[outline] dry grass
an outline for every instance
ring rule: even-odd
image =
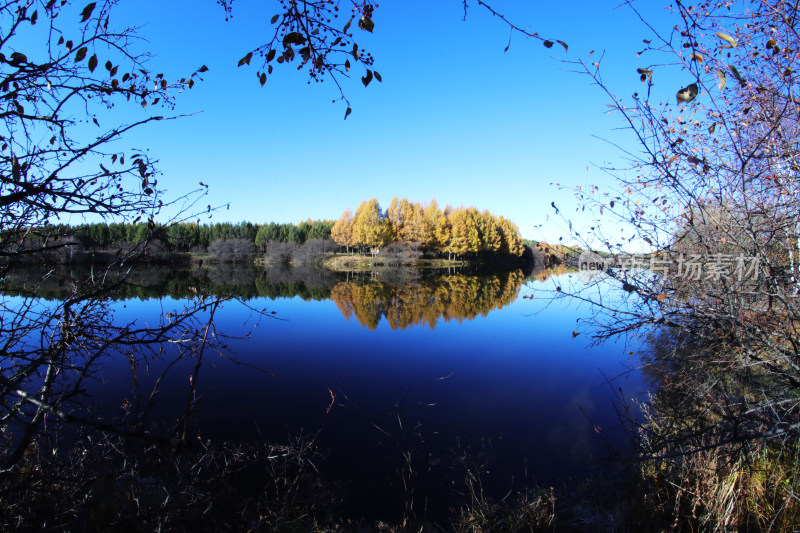
[[[549,491],[540,491],[529,494],[519,495],[516,500],[510,503],[492,503],[481,497],[474,497],[471,506],[463,510],[453,529],[457,533],[466,533],[520,532],[537,531],[556,531],[556,497],[554,489],[550,487]]]
[[[792,452],[787,449],[777,450],[762,446],[757,451],[746,454],[740,451],[735,452],[720,447],[683,456],[649,463],[642,470],[642,476],[649,485],[657,503],[671,519],[664,527],[674,531],[701,531],[718,532],[741,531],[800,531],[800,482],[798,478],[796,450]]]

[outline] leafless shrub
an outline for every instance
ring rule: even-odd
[[[381,251],[374,261],[376,263],[388,265],[398,265],[406,266],[414,264],[423,257],[423,251],[421,245],[415,242],[411,243],[407,242],[393,242],[381,249]]]
[[[244,239],[216,239],[210,243],[208,248],[209,260],[215,262],[242,262],[254,256],[257,252],[257,248],[250,240]]]
[[[302,264],[313,264],[321,260],[325,255],[338,249],[340,247],[330,239],[325,240],[319,239],[307,239],[293,254],[292,259],[296,262]]]
[[[738,0],[721,4],[689,4],[680,0],[672,4],[674,26],[664,34],[649,24],[634,2],[625,2],[651,31],[639,56],[642,66],[631,77],[631,98],[623,98],[603,80],[602,56],[573,63],[601,88],[632,133],[635,148],[625,147],[624,164],[606,170],[619,179],[611,191],[595,186],[575,192],[596,219],[584,235],[576,224],[568,227],[584,248],[600,248],[628,262],[609,265],[604,280],[575,287],[558,287],[559,291],[596,304],[592,328],[598,340],[623,335],[654,338],[645,362],[657,388],[649,407],[649,422],[640,428],[643,439],[642,455],[674,474],[667,478],[676,502],[676,521],[691,515],[702,530],[796,527],[791,505],[765,505],[762,499],[747,500],[751,466],[761,461],[770,472],[767,478],[793,480],[800,475],[800,464],[794,451],[800,432],[800,341],[800,205],[797,101],[800,39],[795,22],[800,14],[796,4],[770,0]],[[658,101],[654,80],[682,79],[669,101]],[[624,226],[624,239],[604,230],[611,221]],[[646,260],[630,254],[632,241],[647,249]],[[617,286],[616,294],[596,290],[597,284]],[[793,487],[780,496],[788,503],[796,496]],[[743,510],[750,505],[762,506],[754,516]],[[786,467],[790,475],[775,475]]]
[[[130,105],[152,111],[157,104],[173,106],[173,96],[192,87],[205,67],[172,82],[166,75],[150,71],[135,28],[118,25],[123,20],[112,15],[116,2],[34,2],[14,0],[0,5],[0,102],[0,229],[0,428],[7,440],[0,449],[0,470],[4,482],[18,475],[17,491],[68,490],[69,479],[34,477],[46,467],[61,431],[94,439],[119,436],[160,444],[186,439],[188,418],[194,408],[197,376],[205,353],[216,348],[213,323],[206,321],[222,300],[199,295],[149,323],[118,318],[112,301],[116,291],[127,284],[135,266],[167,252],[157,244],[160,229],[154,220],[170,202],[158,187],[156,161],[145,151],[132,149],[124,143],[126,134],[136,127],[165,119],[161,114],[146,115],[129,123],[120,123],[115,110]],[[129,365],[134,379],[149,362],[167,352],[177,360],[191,357],[195,363],[183,418],[168,428],[153,428],[147,416],[158,386],[137,405],[133,401],[124,420],[102,420],[85,393],[103,363]],[[107,263],[84,274],[70,271],[63,281],[64,297],[49,300],[43,288],[53,274],[48,257],[63,263],[79,252],[68,228],[57,223],[64,218],[84,215],[136,225],[135,244],[121,248]],[[9,272],[26,266],[26,261],[38,255],[43,266],[38,280],[30,280],[21,296],[9,296]],[[174,200],[190,211],[200,195],[191,192]],[[49,522],[54,529],[83,529],[66,523]],[[82,500],[67,498],[63,505],[77,506]],[[90,132],[84,126],[87,120],[96,124]],[[49,515],[39,507],[40,519]],[[13,521],[16,511],[3,517]],[[13,505],[3,494],[3,505]],[[85,490],[78,480],[72,487]],[[26,504],[24,496],[13,504]]]
[[[288,242],[284,243],[270,242],[266,245],[265,260],[268,264],[280,264],[287,265],[291,264],[295,254],[299,247],[298,243]]]

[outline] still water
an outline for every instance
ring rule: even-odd
[[[484,490],[497,497],[532,484],[557,485],[604,471],[610,451],[625,451],[626,443],[618,424],[615,400],[641,398],[647,387],[633,355],[636,346],[617,342],[590,347],[589,333],[575,324],[591,311],[567,299],[551,299],[553,287],[567,283],[569,273],[539,281],[516,272],[486,275],[445,273],[426,276],[395,276],[388,280],[374,275],[345,276],[308,272],[298,275],[256,272],[250,281],[230,280],[246,298],[225,303],[215,316],[217,330],[231,337],[225,340],[228,356],[207,353],[196,384],[202,395],[193,422],[204,439],[287,441],[302,433],[326,452],[327,459],[317,466],[324,477],[346,484],[362,506],[390,514],[398,512],[409,470],[413,471],[415,494],[433,508],[452,504],[469,469],[482,475]],[[105,415],[113,419],[133,385],[129,366],[123,362],[104,366],[94,396]],[[152,288],[115,304],[118,320],[149,321],[182,304],[180,292],[173,287],[172,296],[157,296]],[[167,420],[180,416],[186,404],[187,380],[195,361],[175,366],[159,392],[157,414]],[[153,362],[138,385],[145,391],[167,359]],[[176,277],[194,290],[205,281],[180,273]],[[252,310],[267,310],[262,318]]]

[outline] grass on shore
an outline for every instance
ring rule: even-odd
[[[397,265],[387,263],[384,259],[362,255],[331,254],[322,261],[322,266],[329,270],[342,272],[347,271],[370,271],[378,268]],[[429,269],[438,269],[464,266],[470,263],[462,260],[450,260],[439,258],[434,259],[419,259],[414,261],[413,265],[401,265],[404,266],[413,266],[414,268]]]

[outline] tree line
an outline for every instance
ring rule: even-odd
[[[52,234],[62,235],[63,244],[81,245],[85,250],[123,249],[127,245],[155,241],[170,252],[210,253],[226,243],[237,243],[252,253],[267,251],[271,243],[289,243],[302,244],[312,240],[325,241],[331,239],[349,252],[355,249],[376,251],[390,244],[416,244],[426,253],[446,255],[450,258],[482,253],[521,256],[526,246],[515,224],[501,216],[495,216],[487,210],[480,212],[475,207],[439,208],[435,199],[426,205],[404,199],[394,198],[385,213],[375,198],[362,202],[355,214],[348,208],[336,222],[327,220],[308,220],[295,224],[274,222],[259,224],[249,222],[200,224],[195,222],[180,222],[166,225],[152,222],[144,223],[105,222],[84,224],[73,226],[62,224],[24,230],[45,239]]]
[[[57,234],[70,236],[86,249],[101,249],[118,248],[124,244],[131,243],[135,244],[154,239],[168,246],[171,251],[182,252],[206,252],[215,241],[224,240],[244,240],[258,247],[263,251],[266,245],[271,242],[302,244],[311,239],[325,240],[330,238],[333,221],[309,219],[297,224],[271,222],[267,224],[256,224],[252,222],[200,224],[192,222],[185,222],[166,225],[147,223],[101,223],[83,224],[75,226],[63,225],[54,228]]]
[[[417,243],[426,251],[446,255],[450,258],[482,253],[522,256],[524,249],[524,243],[515,224],[501,216],[495,216],[487,210],[480,212],[474,207],[464,207],[454,208],[448,205],[441,211],[435,199],[426,205],[394,197],[384,213],[376,198],[362,201],[354,214],[348,207],[331,229],[331,238],[349,251],[353,248],[368,249],[376,253],[385,245],[397,242]]]

